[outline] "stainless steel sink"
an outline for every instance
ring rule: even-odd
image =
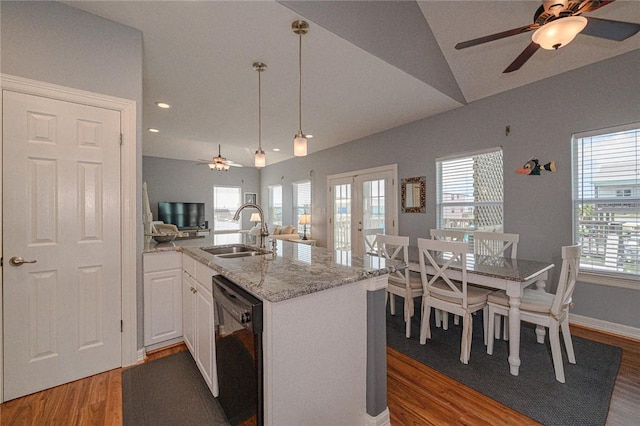
[[[231,245],[217,246],[206,248],[202,248],[202,250],[217,257],[232,258],[245,257],[263,255],[269,253],[269,251],[257,248],[252,246],[241,244],[235,244]]]

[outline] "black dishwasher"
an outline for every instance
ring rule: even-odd
[[[232,425],[264,425],[264,395],[262,345],[263,313],[262,301],[223,276],[213,276],[213,297],[218,317],[218,325],[216,329],[216,357],[219,392],[218,400]]]

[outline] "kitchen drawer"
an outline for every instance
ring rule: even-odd
[[[182,269],[182,256],[180,252],[173,252],[151,253],[145,253],[143,257],[143,267],[145,273],[175,269]]]
[[[182,267],[184,271],[194,278],[196,278],[196,264],[201,264],[198,262],[193,258],[185,254],[181,255],[183,256]]]
[[[217,274],[213,269],[200,262],[196,262],[195,269],[196,267],[195,277],[198,282],[211,292],[212,290],[212,276]]]

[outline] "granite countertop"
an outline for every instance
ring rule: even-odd
[[[329,250],[325,248],[283,241],[277,241],[276,257],[270,254],[237,258],[224,258],[214,256],[200,249],[212,246],[210,238],[203,239],[179,240],[172,243],[157,244],[151,243],[144,252],[181,251],[213,269],[263,300],[278,302],[351,283],[394,272],[398,269],[404,269],[407,265],[398,261],[390,261],[373,256],[352,256],[350,251]]]

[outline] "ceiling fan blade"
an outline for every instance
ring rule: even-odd
[[[540,48],[540,45],[534,42],[531,42],[515,60],[502,72],[505,73],[509,73],[517,70],[521,68],[524,63],[531,58],[536,51]]]
[[[455,45],[455,49],[459,50],[496,40],[531,31],[538,28],[540,26],[537,24],[531,24],[522,27],[516,28],[502,32],[478,38],[459,43]]]
[[[640,31],[640,24],[589,17],[586,26],[581,33],[587,35],[617,41],[622,41],[634,35]]]
[[[233,163],[227,163],[228,166],[237,167],[245,167],[241,164]]]
[[[597,3],[598,4],[594,6],[595,2],[590,2],[585,4],[585,7],[580,9],[580,13],[591,12],[592,12],[611,3],[612,3],[616,0],[601,0]]]

